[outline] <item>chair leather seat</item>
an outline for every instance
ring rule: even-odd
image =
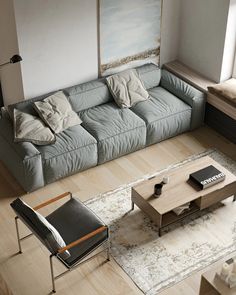
[[[91,210],[80,201],[78,199],[72,198],[64,204],[49,215],[46,218],[58,231],[67,245],[72,242],[105,225]],[[108,235],[108,230],[100,233],[89,239],[70,249],[69,251],[71,255],[65,262],[70,268],[72,266],[97,246],[107,239]]]

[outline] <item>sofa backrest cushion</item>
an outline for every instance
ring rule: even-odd
[[[26,113],[30,114],[34,116],[39,116],[34,108],[33,102],[35,102],[40,101],[49,96],[55,93],[55,91],[54,91],[31,99],[24,100],[20,102],[14,104],[8,105],[8,112],[10,116],[10,117],[13,121],[14,113],[14,109],[16,108],[21,111],[25,113]]]
[[[77,112],[106,103],[113,101],[113,98],[107,86],[104,78],[96,80],[81,84],[66,88],[62,91],[68,96],[68,99],[71,104],[73,111]],[[146,89],[150,89],[159,85],[161,77],[161,71],[158,66],[151,63],[140,66],[136,68],[136,69]],[[42,100],[51,95],[57,91],[53,91],[53,92],[46,94],[14,104],[8,106],[9,113],[12,119],[13,117],[13,112],[14,108],[16,108],[23,112],[28,113],[32,115],[37,116],[32,103],[38,101]]]
[[[136,68],[137,72],[138,72],[139,76],[143,83],[146,89],[150,89],[159,86],[161,78],[161,72],[160,68],[156,65],[152,63],[150,63]]]
[[[113,98],[106,84],[105,79],[100,79],[81,84],[64,89],[65,94],[68,95],[68,98],[72,106],[73,110],[77,112],[106,103],[113,101]],[[161,77],[161,70],[154,64],[150,63],[136,68],[140,78],[142,81],[146,89],[150,89],[159,85]]]
[[[105,79],[99,79],[92,81],[74,86],[64,89],[64,93],[68,96],[68,99],[72,106],[72,109],[76,112],[77,112],[88,109],[95,106],[103,104],[109,102],[113,100],[111,93],[110,93],[106,84]]]

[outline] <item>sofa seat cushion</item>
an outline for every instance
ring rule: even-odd
[[[98,145],[98,162],[100,164],[126,154],[135,151],[144,147],[146,139],[146,126],[144,121],[128,109],[121,109],[114,103],[109,103],[80,112],[79,115],[82,121],[82,126],[97,139]]]
[[[49,183],[58,179],[77,172],[97,165],[97,143],[95,139],[80,125],[76,125],[56,135],[56,142],[51,145],[37,147],[40,152],[42,157],[45,182]]]
[[[140,102],[130,109],[139,116],[146,122],[147,126],[147,146],[158,142],[186,131],[190,129],[191,117],[191,107],[175,96],[163,88],[161,87],[156,87],[149,90],[149,92],[151,99],[148,101]]]
[[[63,205],[57,209],[46,218],[60,233],[63,239],[67,245],[76,240],[81,238],[86,235],[92,232],[102,226],[104,226],[104,224],[90,209],[77,199],[72,198]],[[71,266],[97,246],[106,240],[108,236],[108,232],[106,230],[102,232],[70,249],[70,257],[66,259],[66,263]]]

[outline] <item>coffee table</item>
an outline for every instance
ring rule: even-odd
[[[132,188],[131,201],[132,205],[132,209],[134,209],[134,204],[136,205],[149,216],[152,221],[156,223],[159,228],[159,236],[161,236],[161,231],[163,228],[181,220],[186,217],[195,213],[234,195],[234,200],[235,202],[236,186],[236,176],[234,175],[225,168],[208,156],[205,156],[181,166],[159,175],[153,178],[146,180]],[[188,182],[190,174],[207,166],[212,165],[225,174],[226,176],[225,180],[213,186],[203,190],[199,190]],[[154,185],[161,182],[164,176],[169,176],[170,180],[169,183],[163,186],[162,193],[158,199],[153,196],[154,189]],[[171,210],[190,202],[190,208],[191,209],[178,216]]]

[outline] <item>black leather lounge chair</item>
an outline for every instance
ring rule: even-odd
[[[56,293],[55,280],[61,277],[68,272],[85,262],[93,258],[105,250],[107,253],[107,260],[109,260],[110,245],[109,240],[109,232],[108,228],[90,209],[77,199],[73,198],[71,192],[67,192],[32,208],[27,205],[19,198],[18,198],[11,203],[11,206],[14,210],[16,214],[15,220],[19,249],[19,253],[22,253],[21,241],[33,235],[35,235],[46,247],[51,252],[49,257],[52,282],[52,292]],[[36,211],[63,198],[70,196],[69,200],[54,211],[45,218]],[[54,277],[53,262],[53,258],[56,257],[67,268],[64,272]],[[20,237],[18,222],[18,218],[29,228],[32,233],[24,237]]]

